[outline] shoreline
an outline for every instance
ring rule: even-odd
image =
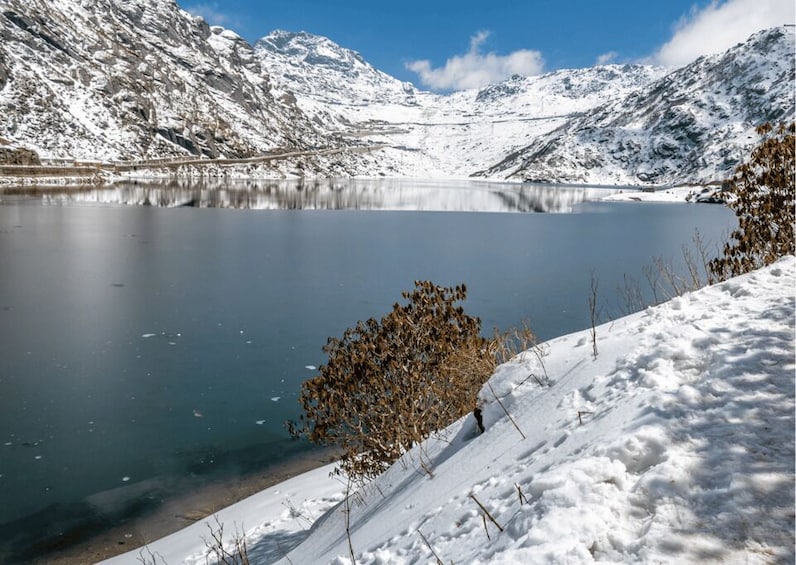
[[[277,484],[333,462],[337,459],[334,450],[326,448],[303,453],[266,468],[234,477],[215,481],[197,488],[191,492],[166,499],[154,510],[139,516],[132,516],[121,523],[108,527],[84,540],[71,544],[66,548],[41,554],[26,562],[37,565],[90,565],[138,549],[209,517],[221,510]]]

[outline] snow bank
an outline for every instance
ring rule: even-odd
[[[794,298],[796,259],[790,256],[769,267],[681,297],[596,328],[598,356],[594,357],[589,330],[555,339],[545,344],[544,368],[537,357],[527,353],[502,366],[483,390],[485,433],[478,435],[470,415],[415,450],[351,499],[350,540],[358,564],[450,563],[729,562],[755,563],[794,562]],[[343,485],[329,478],[327,468],[301,476],[257,495],[218,514],[221,521],[246,525],[252,563],[350,563],[344,506],[340,503],[309,529],[282,502],[288,493],[314,516],[343,500]],[[149,546],[168,563],[204,563],[202,536],[208,532],[205,524],[197,524]],[[105,563],[136,563],[135,551]]]
[[[724,191],[718,186],[707,187],[696,185],[691,186],[682,186],[656,190],[623,190],[605,197],[600,200],[617,202],[622,201],[674,203],[681,202],[710,203],[722,203],[734,199],[734,195]]]

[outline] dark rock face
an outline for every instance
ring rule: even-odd
[[[22,148],[12,148],[0,147],[0,165],[10,165],[37,166],[42,164],[37,153],[31,150]]]

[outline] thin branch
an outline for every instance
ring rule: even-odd
[[[518,483],[514,483],[517,490],[519,498],[520,505],[524,505],[523,504],[528,502],[522,491],[521,487]]]
[[[345,507],[344,511],[345,517],[345,526],[347,538],[350,557],[353,565],[356,565],[356,561],[351,537],[350,526],[350,513],[351,511],[349,495],[350,495],[351,478],[349,477],[347,484],[345,496]]]
[[[491,537],[489,533],[486,521],[486,516],[483,512],[481,515],[484,528],[487,537],[489,541],[491,541]]]
[[[501,526],[496,520],[489,512],[483,504],[477,499],[473,493],[468,494],[475,502],[484,513],[497,528],[502,532],[505,530]]]
[[[596,326],[599,320],[599,313],[597,307],[598,284],[598,280],[594,272],[592,270],[590,284],[590,292],[588,301],[589,303],[591,326],[591,334],[593,350],[593,356],[595,360],[598,355],[597,343]]]
[[[433,548],[428,540],[420,530],[419,527],[416,531],[436,559],[437,565],[444,565],[444,562],[440,558]]]
[[[519,427],[506,408],[502,402],[497,396],[492,386],[490,381],[487,381],[487,384],[495,399],[503,410],[511,422],[520,434],[523,439],[527,439],[525,435]]]

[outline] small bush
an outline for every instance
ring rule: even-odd
[[[675,268],[675,264],[661,256],[654,258],[650,264],[644,266],[642,270],[646,283],[625,273],[622,284],[617,285],[618,311],[620,315],[628,315],[642,310],[651,305],[656,305],[673,298],[699,289],[710,283],[715,281],[710,272],[710,258],[714,255],[697,229],[690,244],[681,246],[683,274]]]
[[[206,524],[210,533],[210,539],[203,538],[207,550],[206,557],[206,562],[218,565],[251,565],[250,559],[249,559],[245,533],[239,532],[237,526],[231,543],[226,543],[224,539],[224,524],[220,522],[218,516],[214,516],[216,526],[215,528],[208,523]]]
[[[458,303],[466,298],[466,286],[440,287],[428,281],[416,282],[414,291],[402,293],[407,304],[395,304],[390,312],[379,321],[372,318],[346,330],[341,339],[330,338],[324,348],[329,361],[320,368],[320,375],[303,384],[299,401],[304,411],[299,423],[289,421],[288,428],[294,437],[305,436],[315,444],[341,446],[343,453],[341,461],[342,470],[351,477],[366,479],[378,475],[415,444],[475,409],[478,392],[485,381],[493,372],[498,360],[506,355],[507,337],[501,349],[499,336],[492,340],[480,337],[480,319],[466,314]]]
[[[785,255],[794,253],[794,188],[795,160],[794,125],[774,127],[768,123],[757,129],[763,140],[752,152],[750,161],[738,167],[730,183],[729,190],[737,195],[737,199],[729,203],[738,218],[739,225],[723,248],[723,256],[710,262],[709,266],[712,280],[723,280],[770,264]]]

